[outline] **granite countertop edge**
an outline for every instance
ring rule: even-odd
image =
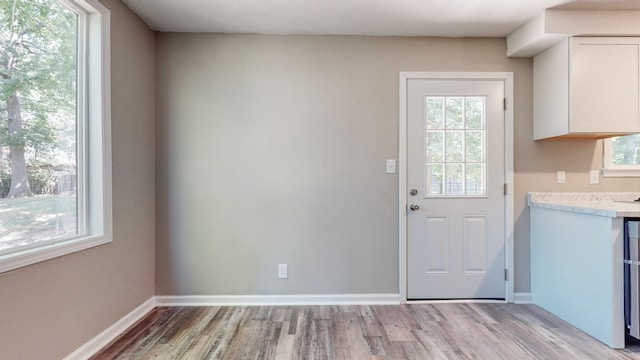
[[[527,193],[527,202],[530,207],[534,207],[548,209],[593,215],[608,217],[640,217],[640,203],[633,203],[632,201],[638,198],[639,192],[532,192]]]

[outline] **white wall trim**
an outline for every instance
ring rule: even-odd
[[[87,359],[94,355],[112,341],[122,334],[156,307],[156,302],[155,297],[152,297],[102,332],[67,356],[64,360],[82,360]]]
[[[532,304],[533,302],[531,293],[515,293],[513,303],[518,304]]]
[[[387,305],[395,305],[400,304],[400,294],[338,294],[336,295],[211,295],[175,296],[156,296],[156,306],[268,306],[301,305],[357,305],[364,304]]]
[[[505,244],[506,268],[508,272],[507,277],[506,301],[509,303],[514,303],[515,281],[515,242],[514,238],[515,226],[515,201],[514,156],[515,148],[514,139],[515,127],[514,110],[515,106],[514,83],[514,74],[511,72],[506,72],[502,74],[505,84],[505,93],[506,101],[504,139],[505,143],[505,182],[507,185],[507,192],[505,198]]]
[[[508,190],[505,199],[505,266],[507,270],[506,293],[506,302],[514,303],[514,163],[514,74],[510,72],[400,72],[399,77],[399,158],[398,166],[399,182],[399,270],[399,290],[402,301],[407,302],[407,215],[406,209],[407,199],[407,104],[407,87],[409,79],[464,79],[487,80],[504,80],[504,92],[506,99],[504,138],[505,154],[505,181]]]

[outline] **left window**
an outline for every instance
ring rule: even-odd
[[[7,0],[0,3],[0,272],[9,270],[111,241],[110,129],[108,67],[109,12],[95,0]]]

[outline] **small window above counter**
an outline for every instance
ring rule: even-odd
[[[534,57],[534,140],[554,138],[604,138],[635,133],[640,133],[640,37],[570,37]]]

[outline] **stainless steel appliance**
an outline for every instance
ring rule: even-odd
[[[627,334],[637,339],[640,339],[640,298],[639,294],[640,280],[639,268],[640,266],[639,230],[640,226],[640,219],[625,219],[624,240],[624,274],[625,278],[624,285],[624,301],[625,323],[627,330]]]

